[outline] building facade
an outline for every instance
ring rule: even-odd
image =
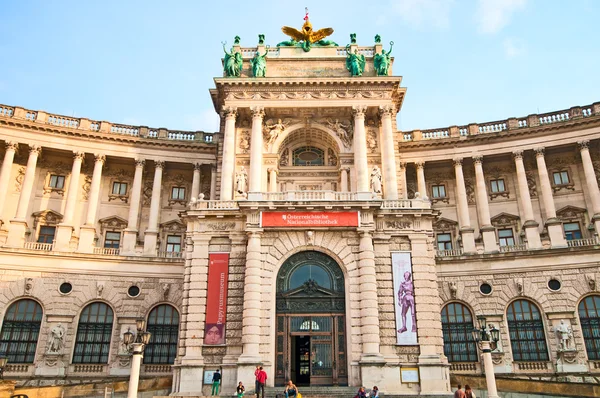
[[[431,130],[398,131],[395,122],[406,92],[390,67],[383,75],[376,65],[383,46],[318,46],[308,49],[284,45],[272,49],[259,42],[258,47],[242,48],[236,43],[229,54],[241,53],[239,75],[217,78],[210,94],[222,121],[219,133],[186,132],[71,118],[14,106],[0,106],[0,138],[5,142],[0,177],[0,320],[0,353],[9,356],[7,377],[46,383],[103,379],[129,375],[130,356],[121,338],[139,317],[146,319],[153,338],[145,353],[141,376],[172,375],[174,393],[201,392],[205,371],[223,370],[223,391],[232,393],[239,380],[252,387],[257,364],[266,368],[269,385],[280,385],[290,378],[300,385],[378,385],[383,392],[431,395],[450,393],[450,374],[481,374],[480,354],[470,334],[480,315],[500,330],[500,342],[493,355],[496,373],[512,377],[546,377],[575,382],[588,381],[600,372],[600,312],[598,236],[600,225],[600,103],[544,114]],[[266,52],[267,77],[257,77],[251,59]],[[353,54],[363,58],[359,77],[350,62]]]

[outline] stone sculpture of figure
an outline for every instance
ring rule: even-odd
[[[451,281],[450,283],[449,281],[449,287],[450,293],[452,298],[456,298],[457,294],[457,284],[455,281]]]
[[[166,300],[168,297],[171,285],[167,283],[162,284],[163,298]]]
[[[404,280],[400,284],[398,292],[398,301],[401,308],[402,323],[402,327],[398,331],[399,334],[403,333],[407,331],[407,324],[406,320],[407,316],[407,313],[410,309],[412,320],[412,326],[411,331],[416,333],[416,320],[414,296],[414,289],[411,272],[407,271],[404,274]]]
[[[98,298],[102,297],[104,287],[104,283],[102,282],[97,282],[96,289]]]
[[[353,54],[351,51],[350,45],[346,46],[347,55],[346,62],[346,66],[347,70],[351,73],[351,76],[362,76],[363,72],[365,68],[366,60],[364,54],[359,54],[356,48]]]
[[[48,339],[47,352],[49,354],[60,354],[62,349],[64,345],[65,328],[59,323],[51,329],[49,340]]]
[[[281,153],[280,158],[279,165],[282,166],[288,166],[288,150],[286,149]]]
[[[371,178],[371,189],[373,193],[377,194],[381,194],[382,190],[382,179],[381,172],[378,166],[374,166],[372,170],[370,178]]]
[[[390,44],[390,49],[387,53],[383,48],[380,54],[375,54],[374,59],[374,65],[378,76],[388,76],[389,68],[391,64],[391,54],[393,46],[393,40]]]
[[[247,186],[247,177],[248,179],[247,173],[245,167],[242,166],[242,167],[239,172],[236,173],[236,191],[240,194],[242,194],[246,192]]]
[[[258,51],[256,52],[254,57],[250,60],[254,77],[266,77],[266,70],[267,64],[266,59],[268,52],[268,45],[264,55],[260,55]]]
[[[336,166],[337,164],[337,158],[334,151],[330,149],[328,149],[328,163],[326,163],[330,166]]]
[[[33,287],[33,279],[31,278],[26,278],[25,283],[25,292],[24,290],[25,295],[30,295],[32,291]]]
[[[249,133],[247,131],[243,131],[240,137],[239,147],[242,152],[243,153],[247,153],[250,147],[249,137]]]
[[[225,48],[225,43],[223,43],[223,49],[225,53],[224,58],[224,70],[226,77],[238,77],[241,75],[242,65],[243,64],[242,55],[240,52],[234,52],[233,47],[229,53]]]
[[[562,351],[571,350],[571,340],[573,336],[571,328],[565,324],[564,320],[561,320],[559,325],[555,329],[555,333],[556,331],[559,341],[559,349]]]
[[[327,121],[330,128],[335,131],[338,136],[346,148],[351,148],[351,139],[350,135],[347,130],[351,125],[345,125],[337,119],[333,121],[329,119]]]
[[[375,131],[371,130],[369,130],[367,134],[367,145],[371,153],[375,152],[377,145],[376,135]]]
[[[264,125],[266,129],[269,133],[267,144],[268,144],[269,148],[273,145],[281,133],[283,133],[289,122],[287,121],[282,121],[282,119],[278,119],[276,123],[272,124],[268,122]]]

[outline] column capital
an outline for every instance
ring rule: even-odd
[[[544,147],[537,147],[539,148],[534,148],[534,151],[536,155],[536,157],[544,157],[544,153],[545,149]]]
[[[145,165],[145,159],[137,158],[134,160],[135,162],[136,167],[141,167],[142,169]]]
[[[425,161],[421,160],[415,162],[415,165],[417,169],[423,169],[425,164]]]
[[[366,113],[367,107],[366,105],[354,105],[353,107],[352,105],[352,110],[355,117],[364,118]]]
[[[341,167],[340,170],[341,171],[349,172],[350,170],[350,168],[346,166],[347,167]]]
[[[5,146],[7,151],[10,150],[17,151],[19,143],[15,141],[6,141]]]
[[[161,160],[154,160],[155,169],[164,169],[165,165],[165,161]]]
[[[247,231],[247,233],[246,233],[248,238],[261,238],[262,236],[263,231],[261,230],[250,230],[252,231]]]
[[[253,118],[261,118],[261,119],[265,116],[264,107],[260,106],[252,106],[250,108],[252,115]]]
[[[481,155],[474,155],[472,158],[473,161],[475,165],[481,165],[483,162],[483,156]]]
[[[42,147],[39,145],[29,145],[29,150],[30,154],[34,154],[35,153],[36,155],[40,155],[41,151],[42,151]]]
[[[580,151],[587,150],[589,150],[589,146],[590,142],[589,140],[580,140],[582,141],[578,141],[577,143],[579,147]]]
[[[85,156],[85,152],[77,151],[73,151],[73,159],[76,160],[83,160]]]
[[[453,165],[456,167],[460,166],[461,168],[462,166],[463,158],[457,157],[453,159]]]
[[[196,171],[200,171],[203,165],[203,164],[198,162],[194,162],[193,165],[193,169]]]
[[[518,150],[514,150],[512,153],[514,159],[517,160],[522,160],[523,158],[524,151],[520,149]]]
[[[224,106],[222,110],[222,114],[227,118],[231,118],[235,119],[237,115],[237,108],[235,107],[228,106]]]
[[[390,104],[386,105],[383,105],[379,106],[379,113],[382,118],[385,117],[390,117],[394,114],[393,113],[395,110],[394,106]]]
[[[275,172],[276,174],[278,173],[278,169],[276,168],[275,168],[271,167],[273,168],[269,168],[266,170],[270,173]]]
[[[94,155],[95,158],[95,162],[100,162],[104,164],[106,160],[106,155],[98,153]]]
[[[405,162],[399,162],[399,165],[400,169],[406,169],[407,163]]]

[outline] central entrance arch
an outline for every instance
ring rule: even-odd
[[[343,272],[335,260],[323,253],[315,251],[304,251],[293,255],[284,262],[277,275],[276,298],[277,329],[276,338],[276,385],[282,385],[291,378],[297,385],[348,385],[345,325],[345,293]]]

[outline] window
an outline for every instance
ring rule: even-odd
[[[293,151],[293,166],[324,166],[324,151],[319,148],[308,146],[298,148]]]
[[[289,284],[289,290],[298,288],[305,284],[305,283],[312,282],[323,288],[330,289],[332,288],[331,276],[325,269],[318,265],[308,264],[304,264],[294,270],[290,277]]]
[[[104,246],[104,248],[111,248],[118,249],[120,246],[121,233],[119,232],[113,232],[107,231],[105,235]]]
[[[490,181],[490,186],[492,194],[493,193],[500,193],[505,192],[505,184],[503,179],[496,179]]]
[[[558,172],[554,172],[553,175],[553,180],[555,185],[567,185],[570,183],[569,178],[569,176],[567,171],[562,171]]]
[[[127,188],[128,184],[124,182],[113,182],[112,190],[112,194],[122,196],[127,194]]]
[[[181,252],[181,236],[177,235],[171,235],[167,236],[167,242],[166,251],[169,252]]]
[[[24,299],[15,302],[9,306],[5,314],[0,335],[0,355],[5,355],[8,359],[8,363],[34,363],[35,355],[43,313],[41,306],[35,300]]]
[[[466,306],[460,303],[450,303],[443,308],[441,313],[443,338],[444,342],[444,353],[450,362],[478,362],[477,349],[472,336],[472,331],[474,327],[471,312]]]
[[[144,364],[173,364],[177,353],[179,320],[179,315],[176,309],[170,305],[164,304],[156,307],[150,312],[147,322],[147,331],[151,333],[151,339],[144,352]]]
[[[82,312],[79,321],[74,349],[73,364],[81,363],[100,364],[107,363],[110,349],[110,345],[113,326],[113,311],[107,304],[100,302],[94,302],[85,307]]]
[[[174,200],[185,200],[186,192],[186,191],[185,187],[173,187],[172,190],[171,195],[171,199]]]
[[[53,189],[61,190],[64,189],[65,176],[52,174],[50,177],[49,183],[49,187]]]
[[[563,226],[565,234],[566,240],[570,241],[571,240],[583,239],[582,238],[582,234],[579,223],[575,222],[573,223],[564,223]]]
[[[446,196],[445,185],[433,185],[432,188],[432,197],[435,198],[445,198]]]
[[[53,243],[55,235],[55,231],[56,227],[52,226],[41,226],[40,229],[37,242],[40,243]]]
[[[581,301],[578,307],[581,328],[588,357],[589,360],[600,360],[600,295],[593,295],[585,298]]]
[[[515,241],[512,228],[507,228],[509,229],[499,229],[498,231],[499,245],[502,246],[515,246]]]
[[[544,327],[539,310],[536,305],[526,300],[517,300],[510,304],[507,311],[507,318],[513,356],[515,361],[547,361],[549,360],[544,331]]]
[[[437,234],[437,246],[438,250],[451,250],[452,248],[451,234],[447,233],[439,233],[441,234]]]

